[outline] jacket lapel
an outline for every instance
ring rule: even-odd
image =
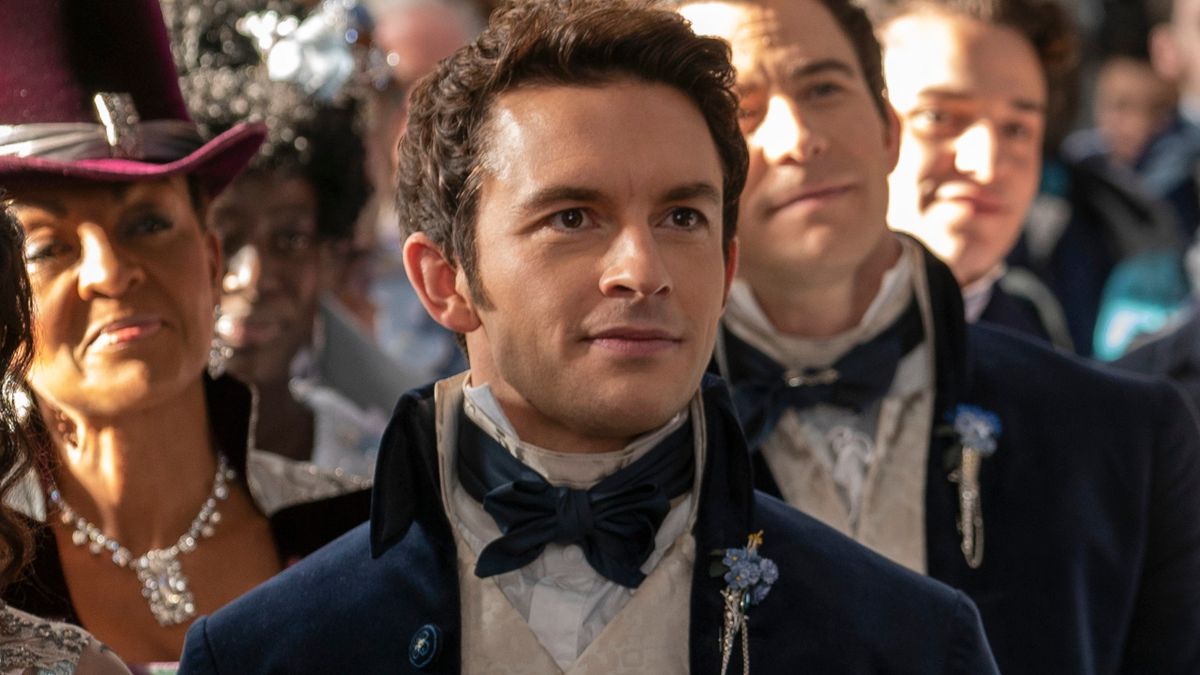
[[[750,458],[724,381],[706,375],[702,387],[706,426],[706,461],[700,499],[701,503],[695,529],[696,549],[691,596],[689,648],[692,673],[696,675],[716,675],[720,672],[721,660],[719,640],[724,621],[724,606],[721,592],[725,586],[724,578],[711,576],[712,552],[728,548],[745,546],[753,524],[753,507],[754,493],[750,472]],[[729,672],[741,672],[740,655],[735,655]]]
[[[944,432],[951,411],[969,395],[972,377],[970,351],[960,288],[947,266],[922,247],[925,271],[934,324],[933,344],[935,359],[935,405],[927,461],[925,532],[928,572],[930,576],[954,585],[967,570],[960,546],[960,536],[957,530],[958,508],[957,486],[948,479],[957,459],[955,436]]]

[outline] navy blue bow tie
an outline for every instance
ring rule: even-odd
[[[463,414],[460,418],[457,466],[461,485],[493,517],[503,535],[482,549],[474,572],[480,579],[521,568],[535,560],[549,543],[580,545],[591,568],[606,578],[627,587],[638,587],[646,576],[639,570],[654,550],[656,531],[670,510],[670,501],[691,488],[695,471],[690,421],[682,426],[645,455],[584,491],[550,484],[539,474],[519,461]]]
[[[923,341],[923,327],[919,309],[914,299],[905,312],[890,326],[872,339],[853,348],[828,368],[806,370],[802,372],[784,370],[783,366],[723,328],[725,364],[729,372],[724,374],[731,385],[734,403],[751,449],[757,449],[770,436],[785,409],[803,409],[822,403],[850,409],[859,412],[885,395],[890,387],[900,360]]]

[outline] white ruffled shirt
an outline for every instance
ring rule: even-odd
[[[860,413],[823,403],[802,410],[786,410],[761,450],[785,500],[882,554],[917,571],[924,571],[924,487],[928,437],[932,423],[934,369],[932,343],[927,339],[900,360],[889,392]],[[892,325],[907,309],[916,295],[927,337],[932,334],[932,321],[919,249],[902,239],[902,253],[894,266],[884,274],[879,291],[856,326],[829,338],[813,339],[784,334],[775,329],[745,280],[734,281],[724,320],[733,334],[790,370],[819,369],[830,366],[852,348],[871,339]]]

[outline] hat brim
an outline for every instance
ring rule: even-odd
[[[215,137],[185,157],[166,163],[155,163],[129,159],[104,158],[69,161],[54,160],[36,157],[0,157],[0,188],[6,180],[56,176],[108,182],[124,182],[151,179],[181,174],[194,176],[211,196],[218,194],[244,169],[257,152],[267,133],[265,125],[244,123],[235,126]]]

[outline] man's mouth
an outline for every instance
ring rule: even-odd
[[[682,343],[682,338],[674,333],[659,329],[628,327],[613,327],[590,334],[585,340],[593,346],[620,355],[638,357],[653,356],[675,348]]]
[[[853,190],[853,184],[842,182],[804,186],[795,190],[772,202],[768,213],[773,214],[794,208],[814,208],[845,195]]]
[[[994,215],[1006,213],[1008,209],[1006,202],[999,196],[991,192],[979,189],[965,189],[949,187],[945,187],[934,193],[936,200],[944,203],[955,204],[968,209],[975,215]]]

